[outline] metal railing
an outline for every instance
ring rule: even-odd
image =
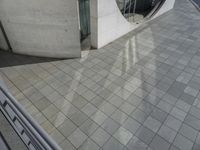
[[[165,1],[165,0],[132,0],[116,0],[116,1],[123,16],[130,22],[140,21],[134,18],[137,16],[141,16],[140,17],[143,21],[145,18],[147,19],[151,17],[161,8]]]
[[[0,108],[1,110],[8,120],[18,134],[22,140],[30,150],[61,150],[61,149],[51,138],[33,119],[29,114],[27,114],[23,107],[16,101],[14,97],[10,94],[6,88],[1,85],[1,81],[0,83]]]
[[[190,0],[192,4],[196,7],[199,12],[200,10],[200,0]]]

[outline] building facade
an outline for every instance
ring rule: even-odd
[[[90,36],[91,40],[91,46],[95,48],[100,48],[104,46],[145,23],[159,16],[173,8],[175,0],[132,0],[66,0],[56,0],[58,1],[50,0],[17,0],[19,1],[11,0],[4,1],[0,1],[0,19],[1,23],[0,38],[0,48],[4,50],[9,50],[16,53],[36,56],[60,58],[73,58],[81,56],[81,47],[80,45],[81,41]]]

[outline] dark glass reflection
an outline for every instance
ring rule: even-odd
[[[80,24],[81,40],[84,40],[90,33],[90,1],[88,0],[79,0],[79,8]]]
[[[164,2],[166,0],[116,0],[120,10],[122,13],[128,20],[133,22],[142,20],[146,17],[152,15],[153,15],[154,12],[157,11]]]

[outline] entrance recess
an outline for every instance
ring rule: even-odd
[[[80,23],[80,27],[81,41],[82,41],[90,35],[90,0],[79,0],[79,9]]]

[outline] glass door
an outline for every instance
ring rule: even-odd
[[[90,1],[88,0],[79,0],[79,9],[80,23],[80,27],[81,41],[83,40],[90,35]]]

